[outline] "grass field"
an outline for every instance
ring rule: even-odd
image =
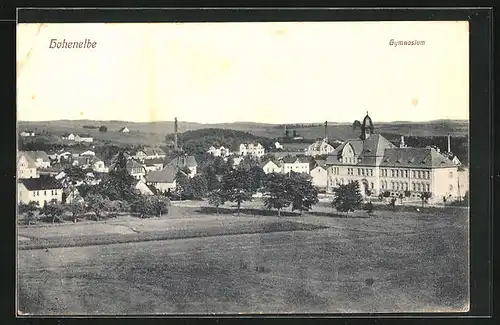
[[[440,213],[428,213],[379,211],[371,218],[355,216],[351,218],[330,217],[308,214],[298,217],[261,217],[243,214],[239,217],[232,215],[206,215],[198,213],[199,207],[186,205],[173,208],[168,217],[144,220],[128,218],[96,224],[91,228],[71,224],[56,226],[19,228],[19,234],[31,240],[38,238],[64,238],[101,236],[105,234],[128,236],[126,227],[144,234],[163,231],[177,232],[218,230],[212,236],[79,247],[69,247],[18,251],[18,310],[33,314],[104,314],[277,313],[466,311],[468,306],[468,215],[466,210],[444,210]],[[238,234],[238,229],[255,229],[257,233]],[[281,231],[264,226],[283,224]]]

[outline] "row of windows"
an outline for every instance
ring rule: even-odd
[[[345,164],[349,164],[349,163],[353,164],[357,162],[357,158],[355,157],[346,157],[342,158],[343,163]]]
[[[330,186],[333,186],[344,185],[344,179],[331,179],[330,177],[329,182]],[[372,181],[369,186],[370,186],[371,189],[374,189],[374,184]],[[347,180],[347,184],[353,183],[355,181],[353,180]]]
[[[383,177],[388,177],[390,174],[390,177],[395,177],[408,178],[409,174],[409,170],[391,169],[381,169],[380,172],[380,176]],[[412,178],[423,179],[430,179],[430,172],[428,171],[411,170],[411,176]]]
[[[409,190],[409,183],[407,182],[392,182],[388,183],[387,181],[381,181],[381,187],[382,189],[403,190],[405,191]],[[425,191],[430,192],[430,184],[428,183],[412,183],[412,190],[415,191],[422,192],[420,191]]]
[[[33,191],[33,197],[40,196],[40,191]],[[55,195],[57,194],[57,190],[50,190],[50,195]],[[43,193],[44,197],[45,195],[46,197],[48,190],[44,190]]]

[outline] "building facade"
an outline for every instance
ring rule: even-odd
[[[431,201],[442,201],[442,197],[452,200],[464,195],[465,190],[459,186],[458,166],[447,157],[431,147],[421,148],[415,148],[403,146],[397,147],[382,136],[374,133],[372,120],[367,114],[361,126],[361,133],[359,138],[348,140],[335,149],[333,153],[327,157],[327,172],[328,176],[327,191],[331,192],[336,187],[355,181],[359,181],[361,193],[365,195],[377,196],[387,191],[394,197],[409,191],[410,198],[418,199],[423,192],[431,193]]]
[[[240,144],[240,146],[239,150],[240,156],[250,156],[258,158],[259,158],[265,155],[265,150],[263,146],[259,143],[251,143],[247,144]]]
[[[17,156],[17,178],[20,179],[38,178],[39,177],[39,173],[37,172],[37,168],[35,160],[29,155],[26,154],[22,152],[19,152]]]
[[[315,142],[309,146],[305,149],[305,154],[308,156],[315,156],[328,155],[334,152],[335,148],[331,145],[328,142],[326,138],[325,139],[319,140]]]

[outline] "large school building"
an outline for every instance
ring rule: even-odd
[[[347,140],[338,147],[326,160],[328,176],[327,191],[331,192],[337,186],[355,181],[359,182],[362,194],[376,196],[386,191],[390,192],[392,196],[398,196],[409,190],[412,198],[418,198],[422,192],[429,192],[433,195],[430,201],[442,201],[444,196],[449,200],[453,200],[459,197],[463,197],[466,191],[467,184],[460,184],[459,166],[443,154],[433,147],[417,148],[402,146],[398,147],[379,134],[375,134],[372,121],[367,113],[361,125],[361,133],[359,138]]]

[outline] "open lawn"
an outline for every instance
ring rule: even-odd
[[[263,313],[386,312],[463,311],[468,310],[468,215],[465,209],[445,210],[441,213],[379,211],[369,218],[360,213],[350,217],[328,216],[320,211],[293,217],[254,216],[245,213],[238,217],[232,214],[210,215],[201,213],[202,207],[186,204],[174,207],[168,217],[151,219],[122,218],[88,225],[70,224],[55,226],[19,228],[20,243],[48,239],[63,242],[69,238],[91,239],[96,236],[130,236],[158,234],[181,234],[183,238],[76,247],[18,250],[18,310],[32,314],[74,314]]]

